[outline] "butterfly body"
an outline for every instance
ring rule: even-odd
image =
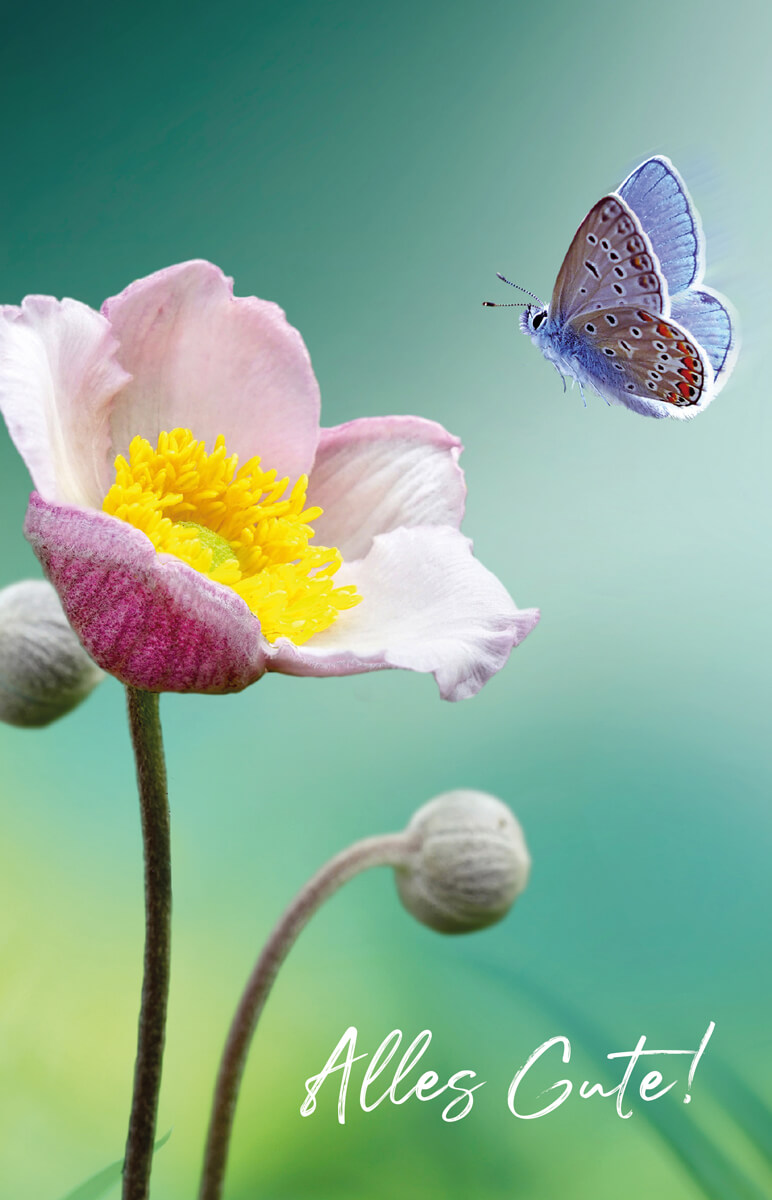
[[[704,251],[700,222],[684,184],[668,159],[657,157],[644,161],[615,192],[605,196],[592,208],[575,235],[561,267],[549,306],[525,304],[520,326],[563,377],[577,380],[581,389],[590,388],[606,400],[650,417],[689,417],[705,408],[729,376],[736,354],[736,338],[727,300],[703,285]]]
[[[618,389],[619,381],[613,375],[613,366],[604,359],[598,361],[587,349],[586,345],[576,331],[566,323],[562,324],[550,318],[548,313],[536,329],[526,328],[530,315],[536,316],[545,310],[535,310],[532,315],[527,309],[521,321],[521,328],[530,336],[533,343],[564,379],[571,379],[578,383],[583,392],[585,387],[605,393]]]

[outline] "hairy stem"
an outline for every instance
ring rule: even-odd
[[[123,1200],[148,1200],[164,1048],[170,965],[171,899],[170,825],[165,765],[157,694],[127,687],[129,723],[135,758],[140,804],[145,866],[145,936],[144,971],[132,1102],[123,1174]]]
[[[403,833],[369,838],[355,843],[325,864],[301,890],[278,921],[263,949],[249,978],[234,1016],[221,1060],[214,1096],[198,1200],[221,1200],[231,1134],[240,1085],[249,1049],[257,1023],[279,969],[300,932],[325,901],[346,882],[362,871],[375,866],[404,864],[417,847],[417,836]]]

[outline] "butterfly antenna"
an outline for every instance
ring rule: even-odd
[[[484,301],[481,305],[491,307],[510,307],[519,306],[528,307],[528,302],[516,302],[503,304],[489,301]]]
[[[529,290],[511,281],[502,274],[498,272],[496,272],[498,278],[505,283],[529,295],[543,308],[544,304],[539,297]]]

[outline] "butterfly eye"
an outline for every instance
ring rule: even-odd
[[[532,322],[534,330],[537,330],[546,318],[546,312],[538,312],[533,316]]]

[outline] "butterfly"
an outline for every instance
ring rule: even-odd
[[[521,287],[537,304],[524,302],[520,326],[563,377],[578,381],[583,398],[586,385],[611,404],[620,404],[644,416],[688,418],[703,410],[726,382],[737,358],[737,338],[728,300],[702,283],[704,271],[704,239],[700,220],[682,179],[668,158],[656,155],[640,164],[616,190],[597,201],[578,229],[561,266],[549,306]]]

